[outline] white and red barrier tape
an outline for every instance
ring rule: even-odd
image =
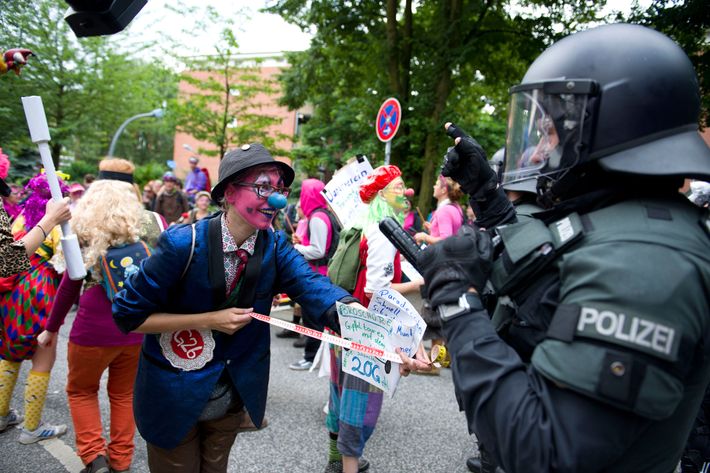
[[[339,337],[279,319],[253,312],[248,315],[263,322],[276,326],[333,344],[348,349],[397,363],[402,363],[400,356],[395,353],[364,345]]]

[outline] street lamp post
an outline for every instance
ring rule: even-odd
[[[181,145],[184,149],[197,156],[201,158],[201,157],[189,144],[185,143]]]
[[[149,112],[138,114],[129,118],[123,122],[114,135],[112,139],[108,153],[108,157],[112,157],[114,152],[117,141],[119,137],[129,123],[140,118],[149,117],[161,118],[165,115],[165,110],[161,108],[153,110]]]

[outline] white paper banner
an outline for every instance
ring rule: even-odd
[[[367,311],[354,307],[338,304],[338,312],[343,337],[359,344],[375,347],[387,352],[393,352],[397,347],[410,357],[415,354],[423,336],[426,324],[416,310],[401,294],[391,289],[382,289],[374,293]],[[342,358],[342,369],[347,372],[381,389],[391,397],[395,391],[400,377],[398,367],[384,358],[352,351],[344,351]]]
[[[367,176],[373,172],[373,169],[366,157],[360,157],[347,164],[342,168],[336,172],[332,179],[326,185],[322,192],[328,204],[339,220],[343,228],[349,228],[355,223],[361,214],[366,208],[365,204],[360,200],[359,193],[359,188]]]

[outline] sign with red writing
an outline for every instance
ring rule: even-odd
[[[213,353],[215,346],[215,342],[210,330],[193,330],[187,329],[169,333],[162,333],[159,341],[161,348],[163,354],[173,367],[186,371],[196,370],[204,367],[213,357]]]

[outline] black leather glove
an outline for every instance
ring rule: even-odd
[[[420,255],[418,259],[418,266],[423,269],[423,275],[425,282],[423,292],[433,308],[443,304],[455,303],[464,292],[473,287],[481,294],[488,278],[492,267],[493,245],[490,233],[467,226],[462,226],[457,235],[448,238],[436,244],[428,246]]]
[[[341,328],[339,322],[339,318],[337,312],[336,305],[334,304],[326,311],[324,321],[324,326],[328,328],[339,335]]]
[[[491,168],[486,157],[486,153],[476,140],[452,123],[446,130],[447,134],[453,138],[461,138],[458,144],[450,148],[445,156],[441,172],[443,176],[450,177],[460,184],[462,190],[469,195],[475,197],[482,196],[487,191],[496,188],[498,182],[496,173]]]

